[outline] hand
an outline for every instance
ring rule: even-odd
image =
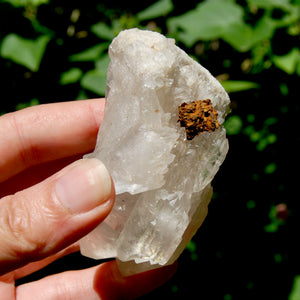
[[[110,176],[102,163],[95,159],[78,159],[85,153],[92,151],[95,145],[98,128],[103,118],[105,100],[91,100],[42,105],[0,116],[0,198],[0,269],[0,299],[130,299],[140,296],[165,282],[176,271],[174,265],[124,278],[119,273],[116,262],[112,261],[89,269],[65,272],[47,277],[40,280],[15,287],[14,281],[42,268],[57,259],[69,253],[80,250],[77,241],[98,225],[110,213],[114,200],[114,189]]]

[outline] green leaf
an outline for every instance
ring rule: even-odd
[[[93,70],[87,72],[83,77],[81,81],[81,85],[82,87],[102,96],[105,95],[106,87],[106,73],[109,63],[110,60],[108,55],[106,55],[100,59],[96,62],[96,68]]]
[[[275,117],[269,117],[271,118],[267,118],[264,122],[265,127],[266,126],[270,126],[276,124],[278,121],[279,120]]]
[[[46,4],[49,3],[49,0],[2,0],[9,3],[15,7],[24,7],[30,5],[34,6],[38,6],[42,4]]]
[[[279,86],[281,94],[284,96],[287,96],[289,93],[289,88],[287,84],[285,83],[281,83]]]
[[[78,81],[81,77],[83,73],[81,69],[77,68],[71,68],[71,69],[61,74],[60,83],[61,85],[65,85],[74,83]]]
[[[167,25],[171,33],[178,39],[190,47],[196,42],[200,40],[213,40],[222,38],[234,48],[241,52],[249,51],[253,46],[262,41],[271,39],[276,28],[288,26],[294,24],[299,18],[299,9],[288,1],[278,0],[248,0],[250,4],[255,7],[261,7],[266,10],[263,16],[254,27],[245,23],[244,18],[244,9],[233,0],[206,0],[198,5],[195,9],[190,11],[183,15],[171,18],[167,21]],[[285,14],[282,19],[278,20],[271,17],[271,12],[276,7],[284,10]]]
[[[246,205],[249,210],[251,210],[255,208],[256,206],[256,204],[254,200],[250,200],[248,201],[247,201]]]
[[[198,256],[196,250],[197,252],[197,247],[195,242],[191,241],[190,241],[186,247],[186,249],[190,251],[191,257],[190,255],[191,259],[191,260],[195,261],[198,260]]]
[[[266,166],[264,172],[267,174],[271,174],[275,172],[277,168],[277,164],[274,162]]]
[[[270,209],[269,214],[270,224],[266,225],[264,228],[265,231],[270,233],[274,233],[277,232],[280,227],[281,226],[285,224],[284,220],[281,219],[277,217],[277,209],[275,205],[272,205]]]
[[[166,15],[173,10],[173,4],[171,0],[161,0],[151,5],[147,8],[136,15],[136,16],[140,21],[145,20],[153,19],[158,17]]]
[[[243,131],[243,133],[249,136],[249,138],[252,134],[256,133],[256,131],[253,125],[248,125],[250,126],[245,127]],[[255,139],[255,137],[252,138]]]
[[[255,115],[253,114],[248,114],[247,116],[247,120],[249,123],[253,123],[255,120]]]
[[[266,137],[268,144],[272,144],[276,142],[277,140],[277,135],[275,134],[270,134]]]
[[[280,9],[284,14],[282,18],[273,20],[273,21],[277,28],[288,26],[290,25],[295,26],[297,23],[299,19],[299,0],[294,1],[286,0],[248,0],[250,7],[265,9],[268,13],[272,14],[270,13],[275,9]],[[294,30],[298,31],[297,26],[297,24],[295,28],[294,26]]]
[[[245,91],[250,89],[254,89],[259,88],[259,84],[254,82],[246,81],[237,81],[225,80],[227,81],[222,81],[221,83],[224,88],[228,93],[232,92],[236,92]]]
[[[273,144],[277,141],[277,136],[274,134],[270,134],[265,137],[261,138],[260,136],[260,139],[256,147],[258,151],[263,151],[268,145]],[[273,168],[275,167],[276,169],[276,164],[275,166],[271,164],[272,165],[268,165],[265,169],[266,173],[269,174],[268,172],[272,171],[272,167]],[[274,172],[270,172],[272,173]]]
[[[298,275],[294,277],[294,280],[291,292],[290,292],[288,300],[299,300],[300,298],[300,275]]]
[[[197,247],[195,242],[191,240],[187,245],[186,248],[188,250],[191,252],[196,252],[197,248]]]
[[[228,117],[224,124],[224,126],[228,135],[234,135],[239,134],[242,129],[243,125],[243,123],[240,117],[238,116],[232,116]]]
[[[195,9],[188,12],[187,13],[177,17],[171,18],[166,22],[171,32],[176,32],[176,30],[181,29],[178,33],[178,38],[188,46],[191,46],[199,40],[211,40],[219,38],[230,28],[232,28],[242,22],[243,13],[243,9],[232,0],[208,0],[199,4]]]
[[[96,69],[100,72],[102,72],[106,74],[106,72],[110,62],[110,58],[108,54],[104,55],[99,59],[96,62]]]
[[[297,24],[299,21],[299,6],[295,5],[290,5],[289,9],[287,9],[286,13],[287,14],[283,16],[283,18],[277,21],[277,27],[283,27]]]
[[[39,37],[35,40],[31,40],[23,38],[15,34],[9,34],[3,39],[1,47],[0,55],[4,58],[10,59],[16,63],[24,66],[34,72],[38,71],[40,64],[48,43],[51,39],[45,35]]]
[[[69,60],[73,62],[81,61],[93,61],[98,59],[104,51],[108,49],[109,44],[107,43],[102,43],[87,49],[82,52],[72,55],[69,58]]]
[[[274,56],[273,59],[274,64],[279,68],[285,72],[289,74],[292,74],[296,72],[296,70],[298,74],[298,71],[300,63],[300,51],[299,49],[295,47],[287,54],[282,56]]]
[[[279,8],[280,8],[284,9],[289,7],[290,5],[290,0],[248,0],[249,4],[258,8],[268,9]]]
[[[224,32],[223,37],[224,40],[237,50],[242,52],[247,51],[251,48],[252,44],[253,33],[253,29],[249,26],[242,22],[240,22],[233,26],[226,32]]]
[[[262,133],[262,132],[257,131],[253,131],[249,136],[250,140],[253,142],[257,142],[261,139],[263,134]]]
[[[110,27],[106,24],[102,22],[96,24],[91,27],[91,32],[92,32],[98,36],[100,38],[108,40],[112,40],[114,38],[115,34],[114,29]]]
[[[104,74],[95,69],[96,70],[89,71],[85,74],[81,81],[81,85],[82,87],[91,91],[102,96],[106,95],[105,94],[106,88],[106,74]]]
[[[274,233],[278,231],[280,223],[279,225],[278,222],[274,222],[272,223],[271,223],[265,226],[264,229],[265,231],[270,233]]]
[[[272,19],[266,15],[266,16],[260,19],[260,20],[253,29],[248,25],[242,22],[238,23],[231,27],[222,35],[223,39],[236,49],[241,52],[249,51],[254,45],[263,40],[269,40],[273,35],[276,26]]]

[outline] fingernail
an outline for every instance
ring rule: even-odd
[[[74,167],[60,178],[58,180],[55,185],[55,194],[59,201],[74,213],[81,213],[86,212],[94,208],[103,203],[110,198],[112,186],[111,178],[104,164],[99,159],[83,159],[80,161],[76,162]]]

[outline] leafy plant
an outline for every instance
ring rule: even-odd
[[[172,1],[170,0],[160,0],[155,3],[151,5],[144,10],[136,14],[136,18],[140,21],[149,20],[157,18],[163,16],[165,16],[172,11],[174,7]]]
[[[47,45],[50,40],[48,36],[44,35],[39,37],[35,40],[31,40],[23,38],[13,33],[8,35],[3,39],[0,50],[0,54],[3,58],[10,59],[15,62],[26,67],[34,72],[38,71],[44,53]]]
[[[108,67],[109,62],[109,58],[107,54],[96,61],[96,68],[93,70],[87,72],[83,77],[81,83],[82,87],[83,87],[96,93],[100,95],[104,95],[105,94],[106,86],[106,71]]]
[[[280,56],[273,56],[273,63],[279,68],[285,72],[289,74],[292,74],[297,73],[300,77],[300,52],[299,48],[295,47],[288,54]]]
[[[294,277],[294,280],[292,290],[290,295],[289,296],[288,300],[296,300],[300,299],[300,275],[298,275]]]
[[[22,7],[30,5],[34,6],[38,6],[42,4],[46,4],[49,3],[50,0],[4,0],[2,1],[7,2],[16,7]]]

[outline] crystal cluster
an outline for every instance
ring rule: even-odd
[[[101,225],[81,240],[81,254],[97,259],[117,257],[121,272],[126,275],[173,263],[178,257],[203,221],[207,213],[207,207],[212,195],[211,181],[225,158],[228,148],[225,129],[222,125],[229,110],[229,98],[219,82],[204,68],[176,46],[174,40],[155,32],[132,29],[123,31],[114,39],[109,48],[109,53],[111,60],[107,73],[107,101],[104,120],[99,130],[96,148],[88,157],[95,157],[103,161],[110,172],[114,182],[117,196],[113,210]],[[178,109],[182,104],[204,99],[209,99],[217,121],[214,130],[202,132],[191,139],[187,139],[185,128],[180,126],[178,118]]]

